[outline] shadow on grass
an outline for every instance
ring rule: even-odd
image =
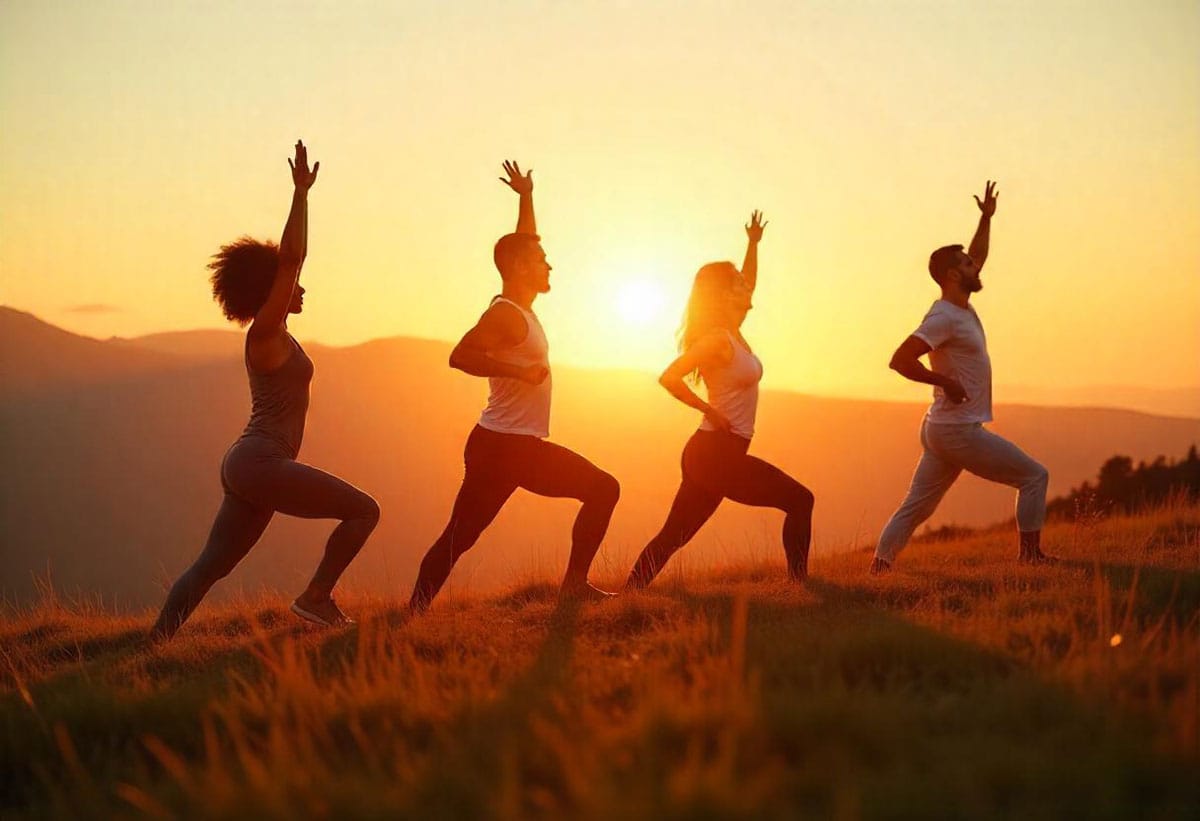
[[[561,787],[553,752],[545,749],[535,735],[539,717],[559,718],[557,712],[573,699],[567,691],[581,604],[567,601],[558,603],[550,617],[545,635],[531,664],[508,684],[497,698],[485,704],[469,706],[452,719],[445,731],[437,734],[431,757],[437,762],[413,788],[413,804],[420,817],[427,819],[486,818],[496,814],[495,800],[503,781],[512,778],[532,789],[542,788],[551,792]]]
[[[241,629],[234,632],[242,640],[221,639],[217,649],[206,647],[200,660],[186,645],[186,634],[161,647],[147,642],[148,625],[85,641],[61,640],[31,654],[31,658],[56,663],[56,668],[29,685],[29,701],[13,692],[0,698],[0,810],[16,808],[70,793],[74,782],[56,734],[56,727],[67,733],[83,774],[98,784],[114,783],[127,775],[131,766],[155,766],[141,742],[146,735],[154,735],[185,756],[199,756],[203,744],[200,723],[204,708],[229,684],[231,671],[254,677],[263,668],[256,648],[295,631],[291,624],[269,633],[260,629],[248,635]],[[133,699],[111,683],[133,677],[145,681],[146,690]],[[197,637],[204,641],[226,633],[223,623]]]
[[[1185,624],[1195,619],[1200,610],[1200,571],[1179,570],[1142,564],[1133,565],[1113,562],[1064,560],[1062,566],[1093,574],[1099,572],[1112,588],[1115,598],[1125,599],[1134,587],[1134,614],[1140,617],[1160,617],[1168,611],[1177,624]]]
[[[811,604],[750,597],[745,659],[761,693],[762,761],[786,761],[788,775],[775,809],[763,815],[783,817],[794,811],[824,816],[847,812],[866,817],[979,817],[1002,816],[1087,817],[1184,817],[1200,798],[1189,763],[1158,756],[1147,749],[1145,725],[1136,718],[1118,714],[1042,678],[1015,659],[911,622],[895,611],[896,590],[874,585],[846,586],[811,578],[805,586],[819,598]],[[729,625],[735,594],[679,595],[684,606],[705,611],[717,624]]]

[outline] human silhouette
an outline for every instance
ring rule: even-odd
[[[443,585],[456,561],[472,546],[518,487],[541,496],[579,499],[582,503],[572,530],[572,547],[559,595],[566,599],[598,600],[610,595],[588,584],[588,570],[602,540],[619,496],[618,480],[573,451],[548,441],[551,400],[551,376],[546,335],[531,306],[538,295],[550,291],[550,266],[535,229],[532,171],[523,174],[516,162],[505,162],[503,182],[519,195],[517,231],[501,237],[494,246],[494,261],[502,279],[502,291],[451,352],[449,365],[471,375],[488,378],[490,390],[487,405],[467,439],[464,452],[465,475],[445,529],[423,558],[410,602],[413,611],[425,611]]]
[[[279,245],[243,237],[221,248],[209,265],[214,296],[228,319],[248,327],[244,355],[252,401],[251,417],[242,435],[224,454],[220,474],[224,497],[201,555],[174,584],[152,631],[154,640],[168,639],[174,634],[216,581],[227,575],[258,541],[275,511],[298,517],[342,520],[329,537],[322,560],[305,590],[295,600],[290,609],[302,619],[325,626],[351,623],[330,595],[337,581],[375,527],[381,511],[371,496],[335,476],[297,461],[304,429],[314,365],[288,330],[288,315],[302,313],[305,290],[298,281],[307,250],[307,197],[319,171],[319,162],[309,169],[305,145],[298,140],[291,166],[294,190],[290,212]]]
[[[988,256],[991,220],[995,212],[998,195],[994,181],[986,181],[983,199],[974,196],[981,213],[977,230],[966,253],[960,244],[935,249],[929,260],[929,273],[942,291],[917,329],[897,348],[889,366],[908,379],[934,386],[933,402],[922,423],[920,435],[923,451],[905,499],[882,531],[869,572],[878,574],[888,571],[918,525],[929,518],[962,470],[1019,489],[1015,514],[1019,530],[1018,559],[1026,564],[1053,561],[1040,550],[1040,534],[1045,516],[1048,470],[1012,443],[984,428],[992,419],[992,373],[982,321],[968,300],[983,287],[979,274]],[[919,359],[928,353],[931,367],[927,369]]]
[[[704,265],[695,276],[680,337],[680,353],[658,380],[675,398],[704,414],[701,424],[685,445],[681,460],[682,481],[663,526],[641,553],[627,580],[627,589],[647,587],[674,553],[688,542],[711,516],[725,497],[746,505],[777,508],[786,512],[782,535],[789,576],[796,581],[806,578],[814,497],[808,489],[776,467],[747,453],[753,435],[762,367],[740,330],[749,309],[757,278],[757,249],[766,224],[756,210],[746,226],[748,245],[741,272],[729,261]],[[687,377],[704,381],[709,401],[702,400],[687,384]]]

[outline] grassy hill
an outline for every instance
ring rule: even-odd
[[[362,620],[359,626],[334,633],[300,626],[277,598],[203,607],[169,647],[151,648],[142,643],[153,614],[113,615],[94,603],[61,601],[48,590],[36,608],[6,612],[0,632],[4,665],[0,675],[0,812],[5,816],[108,816],[513,818],[940,817],[1195,817],[1200,692],[1200,507],[1175,504],[1141,516],[1059,524],[1047,531],[1046,545],[1066,560],[1053,568],[1025,568],[1011,561],[1011,534],[980,534],[967,540],[912,546],[890,577],[866,577],[867,553],[820,557],[806,587],[788,585],[781,566],[740,567],[696,578],[670,568],[652,590],[593,606],[557,607],[552,584],[537,579],[495,598],[448,596],[423,617],[410,618],[398,601],[345,593],[343,605]]]

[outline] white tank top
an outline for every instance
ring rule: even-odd
[[[759,383],[763,374],[762,362],[731,333],[727,331],[733,352],[732,359],[726,366],[700,370],[707,388],[709,404],[728,419],[733,433],[746,439],[753,437],[759,391]],[[701,430],[717,430],[705,417],[700,426]]]
[[[520,379],[494,376],[488,378],[490,391],[487,406],[481,415],[478,425],[494,432],[527,435],[543,438],[549,436],[549,423],[552,379],[549,375],[540,385],[534,385]],[[525,338],[518,344],[506,349],[494,351],[488,354],[497,361],[523,367],[536,364],[542,365],[549,369],[548,344],[543,328],[534,313],[501,296],[492,299],[491,306],[501,301],[511,305],[523,315],[527,328]]]

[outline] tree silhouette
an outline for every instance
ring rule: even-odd
[[[1094,486],[1086,481],[1066,494],[1047,503],[1047,511],[1050,516],[1069,517],[1084,509],[1099,509],[1104,511],[1131,512],[1161,503],[1176,494],[1189,501],[1200,499],[1200,456],[1194,443],[1181,461],[1170,461],[1161,455],[1148,464],[1142,460],[1135,467],[1131,458],[1123,455],[1116,455],[1108,459],[1101,467]]]

